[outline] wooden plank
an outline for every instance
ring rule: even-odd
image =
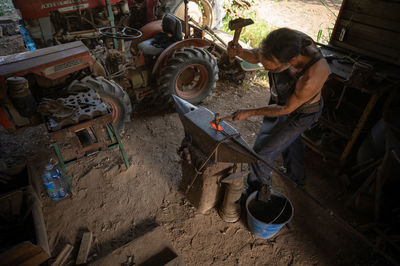
[[[387,1],[365,0],[359,1],[361,0],[348,0],[344,9],[345,10],[353,11],[355,15],[356,14],[366,14],[371,15],[377,17],[387,18],[396,21],[400,20],[399,19],[400,7],[400,3],[396,3]]]
[[[49,257],[45,252],[41,252],[31,257],[22,263],[18,265],[20,266],[36,266],[41,265],[41,264],[49,259]]]
[[[345,26],[351,23],[349,34],[349,38],[352,37],[357,37],[366,39],[370,42],[380,43],[382,46],[389,47],[399,50],[400,48],[399,44],[400,40],[400,34],[387,30],[373,26],[359,23],[359,22],[352,21],[341,19],[340,24],[341,26]],[[364,42],[363,45],[367,45]],[[340,32],[337,33],[340,34]]]
[[[354,12],[347,10],[345,10],[340,18],[340,20],[349,21],[350,19],[354,22],[357,22],[362,24],[369,25],[396,32],[400,32],[400,20],[398,21],[394,21],[389,19],[385,17],[377,17],[366,14],[354,14]]]
[[[77,266],[78,265],[83,264],[87,262],[87,260],[91,246],[92,242],[92,232],[85,232],[83,235],[79,251],[76,261]]]
[[[1,196],[0,201],[0,215],[8,219],[9,219],[15,216],[21,215],[22,204],[23,202],[24,197],[23,193],[24,194],[22,190],[18,190]]]
[[[73,250],[73,246],[69,244],[66,244],[63,249],[59,254],[56,259],[55,262],[52,263],[51,266],[60,266],[64,264],[68,258],[68,257],[72,251]]]
[[[35,245],[30,242],[24,242],[6,251],[0,255],[0,260],[2,265],[19,265],[34,266],[39,265],[49,259],[49,256],[39,247]]]
[[[37,241],[37,245],[41,247],[50,257],[50,254],[51,256],[48,242],[48,238],[46,226],[42,210],[42,205],[40,200],[34,190],[32,186],[29,186],[28,191],[29,194],[32,199],[32,213],[35,231],[35,233]]]
[[[136,265],[163,265],[174,259],[177,255],[167,236],[164,232],[162,227],[158,226],[151,231],[135,239],[105,256],[89,264],[95,266],[101,266],[120,265],[127,262],[127,258],[132,257],[134,261],[130,261]],[[154,257],[158,263],[154,263],[144,264],[147,262],[153,261]]]
[[[34,159],[33,161],[29,161],[27,165],[29,183],[33,188],[39,200],[41,201],[41,194],[43,185],[41,177],[42,172],[43,172],[46,162],[47,161],[42,158],[38,159]]]
[[[356,47],[353,45],[335,40],[334,39],[331,43],[331,44],[357,53],[368,56],[375,59],[381,60],[385,62],[393,63],[399,65],[400,65],[400,58],[396,57],[392,57],[387,55],[383,55],[372,52],[363,48]]]

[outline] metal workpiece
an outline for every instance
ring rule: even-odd
[[[223,201],[221,206],[219,210],[219,214],[222,219],[226,222],[235,222],[239,220],[240,216],[240,210],[241,210],[239,201],[241,197],[244,187],[244,180],[250,172],[248,171],[239,171],[241,172],[236,172],[223,179],[221,183],[225,184],[225,192]]]

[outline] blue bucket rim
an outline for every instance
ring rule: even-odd
[[[251,216],[251,218],[252,218],[258,222],[265,224],[270,224],[258,219],[252,215],[248,208],[248,206],[251,200],[255,198],[258,192],[259,191],[255,191],[249,195],[246,201],[246,207],[247,215]],[[291,202],[284,194],[274,190],[271,190],[272,194],[283,197],[289,202],[291,209],[292,207],[292,212],[290,217],[286,222],[278,224],[273,223],[272,225],[284,225],[288,223],[292,220],[294,213],[294,208]]]

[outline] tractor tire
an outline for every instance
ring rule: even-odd
[[[113,81],[106,79],[103,77],[98,77],[94,78],[90,76],[87,76],[80,81],[76,81],[72,83],[68,88],[68,92],[78,92],[87,90],[91,89],[95,90],[111,110],[113,119],[112,121],[119,131],[122,133],[124,129],[124,124],[130,121],[130,119],[132,112],[132,108],[130,99],[126,91],[123,90],[123,88]]]
[[[205,49],[197,47],[185,47],[174,52],[167,60],[165,64],[162,68],[158,80],[158,86],[159,90],[158,94],[162,97],[156,101],[158,101],[157,105],[169,105],[173,103],[171,95],[176,95],[193,104],[199,103],[208,96],[215,87],[218,79],[218,67],[215,58]]]
[[[188,5],[189,9],[189,16],[196,20],[199,24],[203,26],[207,26],[213,29],[218,29],[222,27],[222,20],[224,16],[223,1],[219,0],[190,0]],[[165,9],[166,13],[171,13],[183,20],[184,20],[184,0],[168,0],[165,5]]]

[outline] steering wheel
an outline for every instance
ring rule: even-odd
[[[111,38],[127,40],[131,40],[139,38],[142,36],[142,32],[136,29],[129,27],[113,27],[107,26],[109,27],[103,27],[99,29],[99,32],[100,36]]]

